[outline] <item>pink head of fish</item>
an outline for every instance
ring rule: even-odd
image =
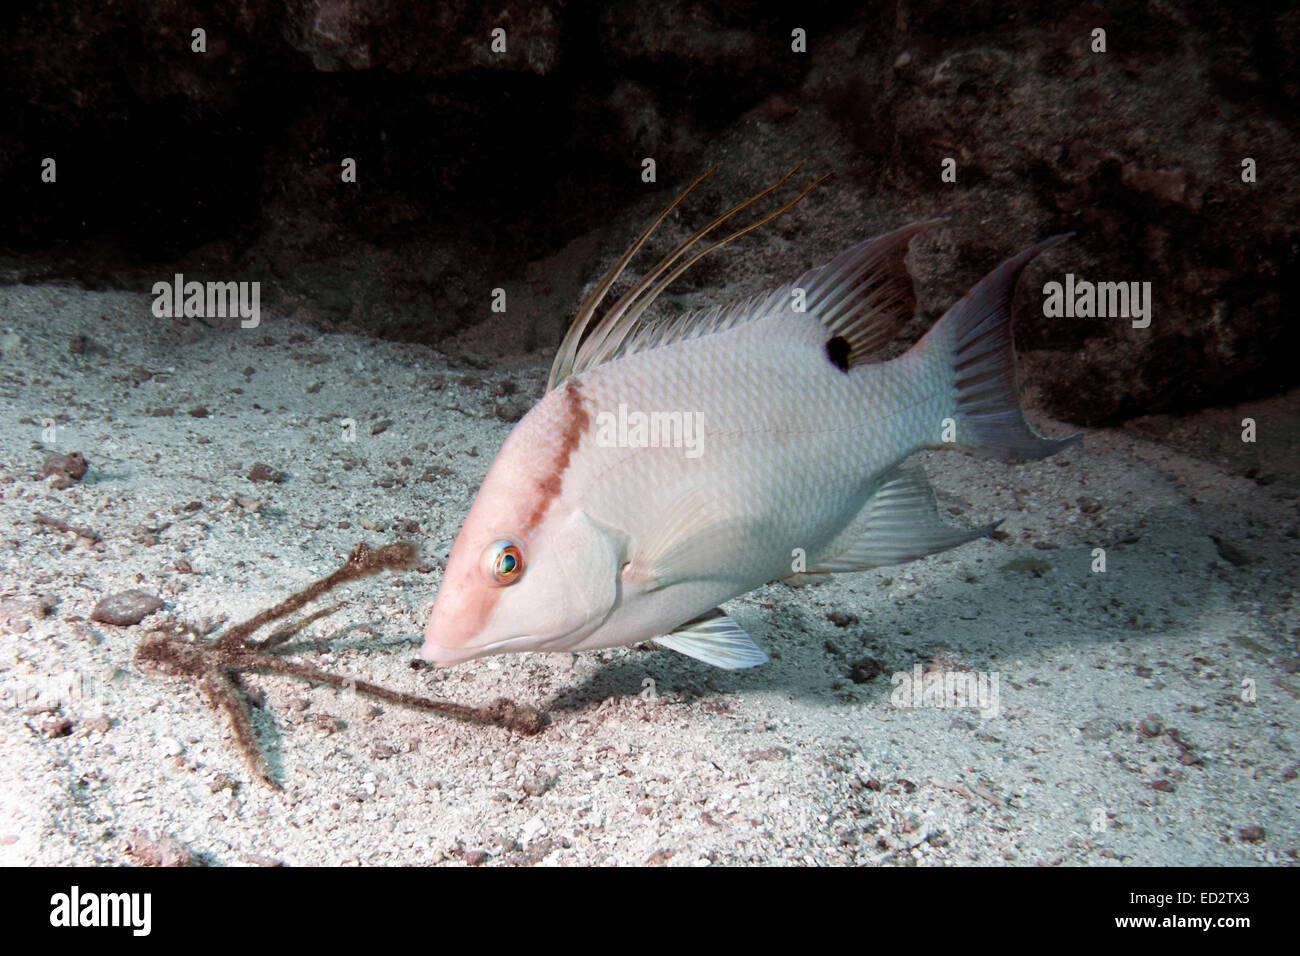
[[[574,456],[590,422],[582,394],[573,382],[551,391],[511,432],[488,473],[449,555],[446,571],[426,628],[420,657],[435,664],[447,665],[491,654],[529,650],[562,650],[578,642],[613,606],[618,563],[610,542],[562,495],[566,480],[579,465]],[[497,542],[516,544],[523,562],[518,580],[506,585],[495,579],[485,557]]]

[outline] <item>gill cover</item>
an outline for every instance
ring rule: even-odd
[[[572,646],[605,621],[615,607],[619,596],[620,573],[627,551],[626,541],[611,529],[598,525],[582,509],[573,509],[558,529],[552,563],[558,566],[564,579],[560,592],[568,605],[561,631],[572,638],[564,642],[563,647]]]

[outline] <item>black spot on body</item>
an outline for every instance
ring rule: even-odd
[[[826,343],[826,352],[830,362],[843,372],[848,373],[851,346],[847,339],[841,336],[835,336]]]

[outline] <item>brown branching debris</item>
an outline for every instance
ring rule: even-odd
[[[359,543],[342,567],[247,621],[230,627],[214,641],[202,641],[192,628],[182,625],[172,630],[154,630],[143,639],[135,654],[135,663],[144,671],[186,678],[195,683],[208,703],[228,716],[238,745],[256,778],[279,790],[257,738],[239,677],[241,673],[282,674],[367,695],[399,705],[498,726],[529,735],[538,733],[545,725],[545,715],[533,707],[500,697],[484,709],[405,693],[323,670],[309,663],[286,659],[276,651],[305,625],[338,609],[339,605],[321,609],[296,622],[280,626],[261,642],[251,639],[254,631],[292,614],[345,583],[386,571],[412,568],[419,556],[415,545],[399,541],[376,550]]]

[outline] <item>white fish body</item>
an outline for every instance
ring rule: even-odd
[[[725,668],[753,666],[768,658],[717,605],[773,580],[901,563],[985,536],[995,525],[959,530],[941,522],[923,475],[897,466],[920,449],[945,447],[944,429],[955,430],[955,443],[1021,459],[1043,457],[1078,439],[1044,440],[1025,423],[1018,402],[1008,303],[1019,272],[1051,239],[1002,264],[960,301],[907,354],[888,362],[865,361],[913,314],[911,283],[902,260],[908,240],[929,223],[910,226],[853,247],[828,264],[757,300],[645,329],[604,322],[581,351],[566,338],[550,390],[508,436],[453,547],[421,655],[440,665],[515,650],[569,651],[631,644],[647,639]],[[638,418],[665,426],[657,437],[635,428]],[[806,311],[793,310],[800,289]]]

